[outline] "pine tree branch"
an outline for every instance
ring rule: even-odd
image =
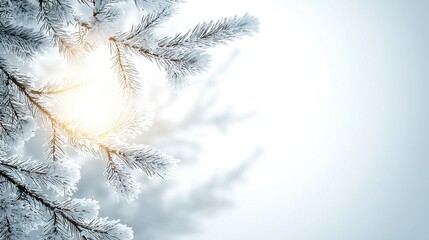
[[[107,157],[107,164],[105,172],[106,177],[108,184],[112,186],[117,194],[122,198],[128,201],[132,201],[135,200],[140,192],[139,185],[131,171],[127,170],[123,163],[116,161],[115,156],[110,153],[111,152],[106,151]]]
[[[12,92],[11,91],[8,85],[10,84],[6,83],[4,98],[2,100],[4,103],[5,101],[7,105],[5,106],[9,107],[10,111],[9,111],[11,119],[11,123],[14,124],[14,123],[17,124],[24,114],[18,112],[18,111],[17,107],[19,106],[18,101],[14,95],[10,93]]]
[[[122,48],[116,41],[110,40],[110,49],[114,56],[114,66],[118,75],[120,81],[120,85],[124,92],[126,96],[130,96],[135,97],[141,88],[140,82],[138,78],[138,73],[134,66],[134,65],[127,55],[124,48]]]
[[[109,40],[115,43],[133,51],[133,52],[143,56],[155,63],[160,67],[164,68],[167,73],[169,83],[176,88],[180,88],[186,84],[186,77],[200,73],[206,70],[210,61],[210,56],[203,51],[198,49],[189,49],[183,48],[179,49],[165,48],[160,47],[155,49],[150,49],[137,45],[132,45],[119,38],[111,37]]]
[[[2,17],[0,21],[13,21],[16,25],[29,27],[29,25],[33,25],[35,21],[37,13],[37,5],[35,5],[33,1],[23,0],[2,0],[0,4],[0,14]]]
[[[43,224],[42,217],[39,211],[34,208],[28,201],[21,199],[19,195],[17,195],[15,189],[12,190],[13,186],[10,186],[10,183],[7,183],[9,188],[4,190],[0,196],[0,239],[16,240],[27,239],[30,232],[36,230]],[[4,179],[1,183],[2,183],[3,187],[6,184]],[[25,214],[21,213],[25,212]]]
[[[0,71],[0,109],[1,107],[0,116],[1,127],[0,130],[0,142],[6,143],[10,146],[12,145],[19,146],[21,140],[26,141],[30,136],[32,125],[32,120],[29,116],[29,111],[25,106],[25,102],[21,98],[19,93],[13,84],[9,82],[6,75]],[[0,57],[0,68],[5,68],[7,67],[4,63]]]
[[[11,222],[7,216],[6,218],[6,229],[3,231],[2,231],[0,236],[4,237],[6,239],[13,239],[13,238],[15,234],[11,226],[12,226]]]
[[[117,119],[110,127],[105,130],[101,132],[96,134],[96,138],[105,141],[112,141],[115,139],[125,142],[127,138],[134,138],[143,131],[147,130],[152,123],[153,115],[153,111],[152,106],[143,106],[144,111],[139,111],[132,107],[128,107],[122,111]]]
[[[79,166],[69,162],[66,163],[62,162],[42,162],[30,160],[23,160],[15,156],[5,158],[0,156],[0,169],[1,169],[17,176],[21,179],[25,178],[29,178],[32,182],[38,186],[45,186],[49,189],[53,189],[55,193],[61,196],[70,195],[77,190],[76,185],[80,178]]]
[[[70,219],[67,215],[63,213],[61,208],[52,202],[47,199],[37,191],[33,189],[28,188],[26,185],[6,172],[0,169],[0,176],[11,184],[15,186],[18,190],[21,195],[29,196],[32,199],[39,203],[45,207],[50,211],[54,213],[57,211],[68,221],[76,227],[77,229],[81,230],[85,229],[86,230],[91,230],[83,224],[77,222],[72,219]]]
[[[64,139],[63,141],[62,136],[58,127],[53,124],[51,124],[52,134],[50,139],[48,143],[47,144],[47,150],[46,148],[47,156],[47,160],[50,162],[56,162],[61,163],[68,159],[63,147],[65,144]]]
[[[17,189],[21,197],[27,197],[33,201],[37,207],[39,206],[46,210],[51,216],[50,222],[54,228],[53,232],[45,231],[45,235],[51,235],[55,236],[58,234],[65,236],[71,237],[74,239],[83,239],[90,237],[121,240],[120,236],[124,237],[123,239],[132,239],[132,231],[123,225],[118,223],[118,221],[108,221],[102,218],[85,219],[84,217],[79,217],[79,215],[73,217],[73,214],[79,213],[79,205],[76,205],[75,201],[71,200],[67,200],[62,202],[55,202],[51,201],[41,194],[39,190],[30,188],[20,180],[0,169],[0,177],[2,178]],[[57,228],[61,223],[61,220],[68,226],[67,230],[73,230],[70,232],[61,233]]]
[[[76,85],[46,85],[40,89],[35,89],[32,77],[21,73],[15,68],[9,66],[4,59],[0,58],[0,189],[9,191],[0,197],[0,239],[7,235],[20,239],[38,227],[36,217],[41,217],[39,211],[50,216],[44,231],[46,239],[126,239],[132,238],[132,232],[117,221],[109,221],[104,218],[99,218],[93,213],[99,209],[89,201],[74,199],[53,201],[41,193],[42,187],[53,188],[59,195],[62,190],[66,196],[74,191],[76,177],[71,177],[64,168],[68,168],[63,147],[65,143],[62,137],[67,137],[68,143],[76,150],[94,155],[96,158],[107,159],[106,173],[107,181],[117,192],[129,200],[136,198],[139,192],[139,187],[133,174],[134,169],[142,171],[149,177],[169,178],[175,172],[177,160],[162,152],[145,145],[130,145],[125,142],[127,138],[135,136],[148,126],[148,121],[143,123],[139,116],[134,118],[121,115],[111,127],[104,130],[86,131],[73,122],[67,122],[50,109],[44,97],[55,97],[75,89]],[[256,30],[257,20],[247,14],[243,17],[226,18],[213,22],[201,23],[186,33],[160,39],[156,37],[155,31],[174,14],[177,6],[183,0],[133,0],[145,15],[137,26],[132,28],[129,32],[118,35],[114,23],[121,14],[118,3],[127,0],[76,0],[80,4],[84,4],[92,8],[92,15],[88,13],[89,20],[75,16],[70,0],[37,0],[39,7],[26,0],[4,0],[0,5],[0,51],[13,54],[21,58],[31,58],[44,49],[42,45],[46,42],[44,31],[50,36],[61,54],[69,59],[78,59],[85,51],[109,40],[114,62],[124,96],[135,95],[141,88],[138,74],[132,61],[132,54],[137,54],[150,60],[165,70],[170,84],[177,88],[185,84],[188,77],[203,72],[207,68],[210,58],[205,49],[251,34]],[[5,157],[11,142],[25,139],[24,135],[33,132],[27,128],[36,117],[41,119],[52,128],[52,133],[47,149],[48,154],[46,162],[23,160],[15,156]],[[2,214],[3,206],[10,207],[13,200],[19,203],[27,203],[26,207],[17,206],[11,210],[34,213],[28,219],[35,222],[30,228],[20,229],[13,225],[14,215]],[[31,7],[27,19],[34,18],[37,12],[37,20],[25,26],[19,26],[21,20],[15,19]],[[76,22],[80,25],[77,33],[69,34],[69,24]],[[27,31],[29,26],[37,27],[38,23],[42,30]],[[27,185],[26,180],[33,181]]]
[[[55,126],[52,126],[53,133],[52,134],[51,147],[52,145],[51,149],[52,149],[51,151],[52,161],[58,161],[59,159],[57,157],[57,134],[56,130],[57,131]]]
[[[174,7],[174,6],[184,2],[184,0],[134,0],[135,5],[142,10],[143,10],[146,12],[159,12],[163,9],[167,8],[168,7]]]
[[[242,17],[237,16],[230,18],[224,18],[217,21],[213,21],[201,23],[183,35],[178,33],[175,37],[168,37],[161,40],[159,44],[160,47],[171,48],[183,47],[188,48],[209,48],[221,44],[225,44],[230,41],[246,36],[250,36],[254,33],[258,31],[259,21],[254,17],[246,14]]]
[[[31,89],[27,89],[19,80],[5,69],[2,69],[0,63],[0,68],[10,81],[15,84],[18,88],[31,104],[35,106],[52,124],[62,129],[69,137],[71,139],[77,142],[80,140],[84,142],[89,140],[90,146],[84,143],[80,145],[82,146],[86,152],[91,153],[100,159],[103,151],[116,155],[131,167],[142,170],[150,177],[157,176],[163,178],[167,178],[174,172],[177,160],[171,157],[166,154],[150,148],[148,146],[134,147],[130,147],[120,143],[121,144],[110,145],[102,142],[90,134],[80,130],[71,128],[69,125],[55,117],[52,113],[34,98],[30,93]],[[97,146],[96,150],[91,146]]]
[[[6,69],[5,68],[1,68],[2,66],[0,65],[2,72],[6,75],[8,80],[12,82],[32,105],[33,105],[40,111],[55,125],[65,128],[64,124],[62,123],[58,120],[49,112],[47,108],[43,107],[41,103],[38,101],[30,94],[31,90],[27,90],[27,87],[22,83],[13,75]]]
[[[54,41],[54,45],[58,47],[60,52],[68,59],[75,59],[79,57],[83,56],[83,52],[81,48],[76,44],[76,40],[72,38],[72,34],[68,34],[65,29],[67,28],[67,24],[73,17],[73,13],[71,5],[67,2],[63,0],[62,1],[56,0],[51,1],[49,0],[39,0],[39,9],[38,19],[39,23],[42,23],[42,27],[45,31],[51,35]]]
[[[39,89],[35,90],[31,89],[30,92],[31,94],[36,95],[47,97],[52,97],[74,91],[84,87],[88,85],[88,84],[75,79],[65,79],[59,82],[57,81],[50,81],[42,87]]]
[[[19,26],[13,25],[11,21],[6,22],[0,21],[0,48],[9,53],[13,54],[22,59],[33,59],[36,55],[36,53],[39,53],[44,50],[47,45],[47,41],[46,37],[42,33],[33,31],[32,29]]]
[[[143,16],[139,24],[131,29],[127,36],[125,40],[129,41],[134,39],[137,38],[141,38],[146,35],[151,30],[155,28],[166,21],[173,16],[177,9],[175,5],[176,4],[165,5],[161,10],[162,11],[154,11]]]

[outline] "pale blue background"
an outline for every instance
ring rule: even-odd
[[[230,69],[230,76],[248,76],[240,79],[232,77],[230,81],[240,82],[233,91],[250,92],[248,100],[260,109],[261,119],[248,133],[266,145],[266,156],[255,165],[248,176],[248,181],[236,191],[236,207],[230,211],[220,214],[214,219],[205,221],[203,231],[194,237],[188,236],[179,239],[229,240],[240,239],[256,240],[263,239],[277,240],[294,239],[429,239],[429,233],[429,55],[429,1],[303,1],[243,1],[236,8],[246,9],[261,18],[261,32],[252,39],[243,41],[242,54]]]

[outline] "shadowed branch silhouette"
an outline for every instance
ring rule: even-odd
[[[188,234],[198,230],[200,219],[217,213],[231,206],[234,200],[229,197],[237,184],[244,179],[247,171],[262,153],[262,149],[256,148],[252,150],[243,150],[242,154],[247,155],[236,168],[226,171],[218,172],[204,180],[195,180],[196,185],[185,192],[171,197],[171,193],[183,183],[179,181],[171,181],[160,184],[156,182],[150,182],[143,178],[139,180],[145,182],[139,198],[134,202],[132,208],[122,202],[117,202],[107,187],[101,183],[87,182],[81,181],[76,195],[80,197],[87,197],[94,196],[101,201],[101,212],[106,211],[112,216],[124,219],[133,227],[136,238],[143,239],[166,239],[173,238],[179,234]],[[225,109],[232,106],[220,106],[219,83],[223,74],[227,74],[229,68],[240,53],[235,49],[222,65],[215,69],[205,82],[199,87],[197,95],[200,101],[192,101],[187,111],[179,121],[172,121],[161,113],[169,109],[177,98],[177,94],[171,93],[165,104],[156,108],[154,116],[154,123],[148,132],[140,137],[144,141],[162,149],[167,149],[175,155],[180,157],[182,166],[186,165],[192,168],[204,157],[203,150],[211,147],[203,145],[195,132],[207,133],[214,129],[221,132],[224,128],[234,130],[233,125],[250,120],[256,113],[235,114],[225,115],[223,111],[215,108]],[[84,179],[96,179],[102,177],[102,172],[98,169],[102,168],[102,163],[90,161],[85,161],[82,173]],[[155,96],[164,89],[155,87],[149,92]],[[223,128],[219,128],[217,119],[221,119]]]

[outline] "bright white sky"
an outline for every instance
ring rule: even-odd
[[[427,144],[429,137],[427,100],[429,57],[428,39],[429,4],[422,1],[318,1],[314,0],[290,1],[196,1],[189,1],[182,13],[188,13],[192,21],[247,11],[261,19],[261,31],[253,38],[247,38],[236,45],[241,48],[241,55],[230,67],[227,75],[222,78],[222,91],[230,101],[244,108],[256,108],[261,115],[257,120],[233,131],[224,147],[238,152],[260,142],[265,148],[267,154],[256,164],[247,177],[247,181],[235,191],[236,205],[233,209],[205,222],[203,230],[195,236],[186,236],[180,239],[228,240],[243,239],[252,240],[319,239],[426,239],[429,235],[427,220],[429,210],[426,186],[429,154]],[[220,52],[215,58],[223,60]]]

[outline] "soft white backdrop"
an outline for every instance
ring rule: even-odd
[[[244,108],[256,108],[259,113],[258,119],[232,130],[227,145],[218,147],[219,155],[245,148],[250,142],[263,144],[266,154],[252,168],[234,194],[235,206],[226,212],[205,220],[199,234],[184,236],[178,239],[230,240],[239,239],[258,240],[315,239],[428,239],[429,191],[427,184],[429,177],[428,76],[429,66],[429,1],[328,1],[305,0],[301,1],[188,1],[182,12],[195,21],[200,18],[239,13],[247,11],[261,19],[261,28],[259,34],[236,44],[242,53],[231,65],[222,79],[224,98]],[[220,49],[215,55],[215,62],[222,57]]]

